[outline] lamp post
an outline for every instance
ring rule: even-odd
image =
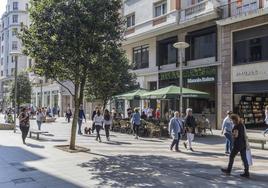
[[[21,53],[19,52],[10,52],[10,53],[11,56],[15,56],[15,74],[14,72],[15,79],[14,83],[15,87],[14,96],[14,134],[16,131],[16,119],[17,107],[16,109],[17,103],[16,105],[17,101],[17,79],[18,59],[19,55],[21,55]]]
[[[183,98],[182,92],[183,84],[183,78],[182,63],[183,62],[182,58],[183,50],[189,47],[190,45],[188,43],[184,42],[176,42],[178,43],[174,43],[173,46],[174,48],[179,49],[179,61],[180,77],[180,112],[182,115],[183,111],[183,100],[182,102]]]

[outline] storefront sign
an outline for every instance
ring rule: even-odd
[[[215,81],[216,74],[217,72],[216,67],[207,67],[205,68],[197,68],[193,69],[183,70],[183,78],[186,79],[187,79],[187,83],[194,83],[207,82],[211,82]],[[180,71],[173,71],[171,72],[160,73],[159,75],[159,79],[160,81],[169,80],[175,80],[180,78]]]
[[[253,81],[268,80],[268,62],[264,62],[266,63],[261,63],[251,64],[245,65],[233,66],[233,82],[244,82]]]

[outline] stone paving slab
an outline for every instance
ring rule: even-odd
[[[0,187],[7,188],[11,187],[38,188],[66,188],[70,187],[74,188],[133,187],[157,187],[161,188],[180,187],[202,187],[206,188],[215,187],[257,187],[255,188],[267,187],[268,181],[268,150],[253,149],[252,152],[254,156],[254,165],[251,169],[252,177],[249,181],[238,176],[242,171],[242,163],[239,156],[235,160],[234,170],[232,176],[225,176],[221,174],[219,169],[227,165],[228,159],[224,154],[224,138],[220,136],[220,131],[213,131],[214,136],[201,137],[197,137],[193,146],[196,151],[194,152],[187,151],[181,146],[182,153],[170,152],[168,149],[171,139],[142,138],[136,141],[131,135],[112,133],[111,138],[112,142],[106,142],[103,135],[103,143],[95,142],[95,135],[87,136],[83,136],[77,135],[77,144],[91,149],[91,153],[79,153],[71,154],[55,148],[55,145],[68,144],[71,126],[62,119],[58,119],[57,122],[49,124],[43,124],[42,128],[54,136],[42,136],[43,140],[27,139],[28,145],[21,145],[21,135],[18,133],[15,134],[11,131],[0,131]],[[34,182],[26,182],[19,184],[15,184],[12,180],[21,178],[32,178]],[[18,169],[35,167],[35,170],[22,172]],[[31,120],[31,127],[37,126],[35,122]],[[253,132],[254,135],[261,136],[260,132]]]

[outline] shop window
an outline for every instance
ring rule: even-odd
[[[142,45],[144,46],[137,47],[133,49],[133,58],[134,70],[137,69],[148,68],[149,66],[149,46],[147,45]]]
[[[135,25],[135,14],[131,14],[131,15],[126,16],[127,22],[127,28],[131,27]]]
[[[156,3],[154,6],[154,17],[158,17],[167,13],[167,3],[166,1],[162,1],[164,2]]]
[[[152,91],[157,89],[157,82],[149,82],[149,90]]]
[[[167,39],[158,42],[158,64],[159,66],[164,65],[177,63],[177,49],[173,47],[173,44],[177,42],[177,37],[174,37]]]

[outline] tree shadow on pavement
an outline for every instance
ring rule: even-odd
[[[129,142],[115,141],[109,141],[105,142],[102,142],[109,145],[131,145],[131,143]]]
[[[33,144],[31,143],[27,143],[26,145],[32,148],[36,148],[43,149],[46,147],[42,145]]]
[[[156,188],[185,187],[204,187],[208,188],[213,187],[243,187],[247,185],[255,187],[265,187],[267,182],[263,181],[259,178],[258,182],[250,180],[243,179],[236,175],[227,177],[220,172],[220,166],[215,166],[208,164],[202,164],[197,162],[157,155],[149,155],[145,156],[133,155],[128,155],[108,156],[95,154],[100,157],[78,165],[81,167],[88,169],[89,173],[93,175],[92,179],[99,181],[98,187],[117,187],[115,188],[124,187],[152,187]],[[237,174],[237,172],[233,173]]]
[[[200,136],[195,136],[194,141],[195,142],[205,144],[211,145],[224,144],[225,142],[225,138],[221,136],[215,135],[206,135],[208,136],[198,137]]]
[[[27,166],[27,162],[39,161],[41,163],[45,158],[41,156],[31,152],[23,148],[24,147],[6,146],[0,145],[0,186],[2,188],[13,188],[17,187],[26,188],[38,188],[51,187],[78,188],[82,187],[53,175],[43,171],[39,170],[33,166]],[[38,145],[28,144],[31,147],[39,147]]]

